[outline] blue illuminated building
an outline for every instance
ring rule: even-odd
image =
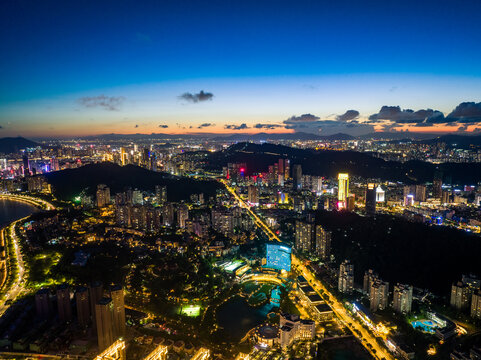
[[[280,270],[290,271],[291,267],[291,248],[288,246],[280,244],[266,244],[266,259],[267,261],[265,267]]]

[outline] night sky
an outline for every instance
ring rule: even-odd
[[[341,131],[355,135],[375,130],[444,131],[471,131],[481,127],[481,1],[226,1],[15,1],[0,2],[0,136],[71,136],[106,133],[165,133],[299,131],[329,134]]]

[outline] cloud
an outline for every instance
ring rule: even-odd
[[[442,123],[444,120],[444,114],[438,110],[428,109],[423,109],[416,111],[409,109],[402,109],[398,106],[385,106],[387,105],[381,107],[380,111],[377,113],[369,116],[369,123],[373,123],[385,121],[391,121],[400,124],[413,124],[425,122],[426,123]]]
[[[481,122],[481,102],[477,103],[473,102],[463,102],[458,105],[446,118],[449,122],[453,122],[453,121],[461,123],[472,123]]]
[[[343,122],[354,120],[358,118],[360,114],[359,111],[355,110],[347,110],[344,114],[340,115],[339,115],[335,118],[339,121],[345,121]]]
[[[367,124],[381,124],[385,130],[390,130],[397,126],[404,125],[412,125],[416,127],[428,127],[441,124],[452,126],[460,126],[459,131],[466,131],[467,127],[466,124],[475,125],[481,125],[481,103],[469,102],[462,102],[453,111],[446,116],[441,111],[430,109],[423,109],[415,111],[410,109],[402,109],[398,106],[383,106],[378,113],[370,115]]]
[[[204,123],[200,125],[199,124],[198,129],[201,129],[207,127],[214,126],[214,124],[212,123]]]
[[[204,92],[202,89],[200,92],[196,94],[194,92],[194,94],[187,92],[179,96],[179,99],[189,102],[194,103],[202,102],[210,100],[215,96],[213,94],[208,92]]]
[[[305,114],[298,116],[292,116],[283,122],[286,124],[300,122],[307,122],[316,121],[320,119],[319,117],[308,113],[309,114]]]
[[[242,130],[250,128],[244,123],[240,125],[229,124],[231,125],[228,124],[224,126],[225,129],[236,130]]]
[[[120,96],[116,97],[114,96],[110,97],[102,94],[102,95],[90,97],[82,97],[78,99],[78,103],[83,106],[87,108],[101,108],[105,110],[112,111],[117,111],[125,101],[125,97]]]
[[[162,128],[168,128],[168,125],[164,124],[161,124],[157,127]]]
[[[265,124],[259,123],[255,125],[254,124],[254,128],[259,129],[272,129],[279,128],[283,127],[283,125],[277,124]]]

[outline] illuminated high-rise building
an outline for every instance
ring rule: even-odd
[[[450,305],[458,310],[466,309],[469,305],[469,298],[471,291],[470,287],[466,284],[460,281],[452,285],[450,300]]]
[[[365,272],[363,282],[363,290],[365,294],[370,295],[371,285],[375,280],[379,279],[379,278],[378,274],[373,271],[375,270],[370,269]]]
[[[103,184],[99,184],[97,188],[96,197],[96,198],[97,207],[103,207],[110,204],[110,190],[107,186]]]
[[[382,310],[386,309],[388,305],[389,289],[389,283],[383,281],[379,279],[375,279],[371,284],[370,291],[370,310],[374,312],[378,310]]]
[[[72,317],[72,313],[70,299],[70,290],[67,284],[62,284],[57,287],[56,296],[57,294],[57,299],[58,313],[60,322],[66,322],[71,321]]]
[[[379,203],[383,203],[385,200],[385,192],[380,185],[376,188],[376,202]]]
[[[330,256],[331,242],[331,238],[332,234],[330,231],[326,231],[320,224],[315,227],[315,242],[316,254],[323,260],[327,260]]]
[[[365,210],[367,214],[375,214],[376,210],[376,189],[375,184],[371,183],[369,183],[366,190],[365,197]]]
[[[298,220],[296,222],[295,245],[297,250],[301,250],[307,252],[311,252],[313,247],[313,239],[314,235],[315,227],[314,223]]]
[[[248,201],[251,205],[255,206],[259,205],[259,196],[258,187],[254,185],[250,185],[248,188]]]
[[[118,285],[113,285],[110,289],[110,295],[112,299],[113,303],[113,321],[114,337],[116,338],[125,336],[126,325],[125,322],[126,321],[125,316],[125,311],[124,294],[122,286]]]
[[[121,165],[124,166],[128,164],[128,153],[124,147],[121,147],[120,150],[120,155]]]
[[[443,175],[441,172],[437,171],[434,176],[433,185],[433,198],[440,199],[441,199],[442,195],[442,181]]]
[[[89,293],[88,288],[81,286],[76,289],[75,298],[76,300],[77,318],[79,325],[84,328],[88,326],[90,319],[91,311],[89,301]]]
[[[301,165],[297,164],[293,166],[293,175],[294,189],[296,190],[300,190],[302,187],[302,169]]]
[[[409,285],[398,284],[394,287],[393,298],[393,308],[397,313],[407,314],[411,312],[412,302],[413,291],[413,287]]]
[[[167,202],[167,187],[165,186],[156,185],[155,187],[155,191],[156,195],[157,203],[161,204]]]
[[[348,294],[352,293],[354,286],[354,268],[353,264],[351,264],[349,260],[345,260],[345,261],[341,263],[339,270],[338,283],[338,290],[342,293],[348,293]]]
[[[347,204],[347,200],[349,193],[349,175],[346,173],[339,173],[338,176],[338,207],[341,208],[346,208]]]
[[[472,318],[480,320],[481,318],[481,290],[476,291],[472,296],[471,303],[471,311],[470,313]]]
[[[96,324],[97,330],[98,346],[100,351],[102,351],[109,347],[115,340],[114,327],[113,325],[114,321],[114,304],[112,299],[107,297],[103,297],[95,304]]]
[[[180,204],[177,210],[177,219],[178,227],[181,228],[185,228],[186,224],[186,222],[189,218],[189,209],[187,205],[183,204]]]

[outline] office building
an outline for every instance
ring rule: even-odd
[[[62,284],[57,287],[56,293],[57,297],[58,314],[60,322],[68,322],[72,320],[72,313],[70,299],[70,290],[67,284]]]
[[[95,312],[98,343],[99,350],[102,351],[109,347],[116,339],[115,338],[113,322],[114,322],[114,304],[112,299],[107,297],[102,297],[95,305]]]
[[[383,203],[385,200],[385,192],[380,185],[376,188],[376,202],[379,203]]]
[[[291,269],[291,248],[285,245],[273,243],[266,245],[266,268],[272,268],[277,270],[281,270],[290,271]]]
[[[125,311],[124,294],[122,286],[118,285],[114,285],[110,287],[110,295],[112,299],[113,303],[113,329],[114,337],[117,338],[125,336],[125,332],[126,326],[125,321]]]
[[[43,318],[47,318],[51,315],[52,311],[52,306],[50,297],[50,293],[49,289],[45,288],[44,289],[40,289],[35,295],[35,300],[36,312],[38,316]]]
[[[293,179],[294,189],[297,190],[301,190],[302,188],[302,169],[301,165],[297,164],[296,163],[293,167]]]
[[[370,293],[370,310],[373,312],[386,309],[388,305],[389,289],[389,283],[378,279],[371,284]]]
[[[259,196],[258,187],[253,185],[250,185],[248,188],[248,202],[253,206],[258,206],[259,204]]]
[[[376,210],[376,198],[377,200],[376,194],[377,196],[375,184],[371,183],[369,183],[366,190],[365,197],[365,210],[367,214],[375,214]]]
[[[338,176],[338,207],[339,209],[343,209],[347,207],[347,201],[349,194],[349,175],[346,173],[339,173]]]
[[[440,199],[442,198],[442,173],[438,172],[436,172],[433,182],[433,198]]]
[[[98,208],[106,206],[110,204],[110,190],[107,186],[103,184],[99,184],[97,188],[96,197],[96,203]]]
[[[351,294],[353,290],[354,286],[354,267],[349,260],[345,260],[345,261],[341,263],[339,271],[338,282],[338,290],[343,293]]]
[[[408,285],[398,284],[394,287],[393,298],[393,308],[397,313],[407,314],[411,312],[412,302],[413,291],[413,287]]]
[[[471,291],[470,287],[466,284],[461,281],[452,284],[450,300],[450,305],[458,310],[466,309],[469,305],[469,299]]]
[[[319,258],[323,260],[328,260],[330,256],[331,244],[331,240],[332,234],[330,231],[326,231],[320,224],[315,227],[315,245],[316,253]]]
[[[89,300],[89,293],[88,288],[81,286],[76,289],[75,297],[76,303],[77,315],[77,319],[80,326],[84,328],[87,327],[90,321],[91,312]]]

